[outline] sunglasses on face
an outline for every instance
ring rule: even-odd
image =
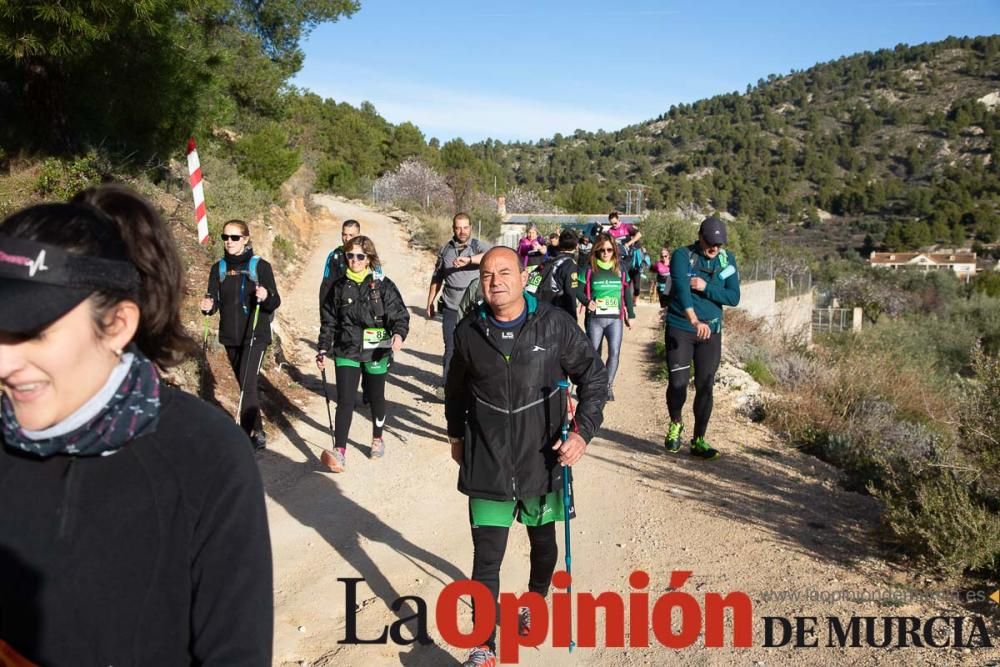
[[[613,253],[614,249],[610,247],[604,247],[597,250],[598,253]]]
[[[345,257],[349,260],[355,260],[360,261],[366,259],[367,255],[364,253],[345,253]]]
[[[224,233],[219,236],[224,241],[228,240],[231,241],[236,242],[245,237],[241,234],[226,234]]]

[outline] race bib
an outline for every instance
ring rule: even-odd
[[[615,297],[597,298],[596,300],[597,306],[595,314],[600,315],[618,315],[620,311],[619,299]]]
[[[541,271],[533,271],[530,275],[524,290],[534,295],[542,281],[543,276]]]
[[[391,348],[391,337],[388,331],[383,328],[366,328],[363,332],[363,349],[367,350],[381,348]]]

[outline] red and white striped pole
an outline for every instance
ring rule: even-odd
[[[201,168],[194,138],[188,140],[187,155],[189,174],[189,180],[193,195],[199,243],[207,243],[209,236],[206,207],[204,197]]]

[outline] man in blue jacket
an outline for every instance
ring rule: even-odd
[[[670,422],[664,441],[667,453],[676,453],[681,449],[682,409],[686,400],[692,360],[695,366],[694,432],[690,445],[690,455],[705,459],[713,459],[719,456],[718,451],[707,444],[705,437],[712,410],[714,377],[720,363],[723,314],[722,306],[737,306],[740,299],[739,277],[735,256],[721,247],[728,241],[724,221],[710,216],[701,223],[697,242],[673,251],[670,264],[672,284],[671,297],[667,312],[666,334],[666,349],[669,372],[669,380],[666,396]]]

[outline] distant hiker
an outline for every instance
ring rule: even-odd
[[[559,254],[559,243],[560,231],[554,231],[549,233],[546,249],[545,262],[551,261],[553,259]]]
[[[479,263],[484,253],[492,247],[489,243],[471,237],[471,222],[467,213],[457,213],[453,219],[453,238],[443,245],[439,252],[429,287],[426,310],[428,318],[433,318],[436,311],[436,301],[440,290],[441,296],[442,333],[444,345],[442,385],[436,393],[438,399],[444,400],[444,384],[453,350],[453,334],[458,321],[458,305],[468,285],[478,274]]]
[[[510,527],[515,518],[526,526],[531,545],[528,590],[546,596],[558,557],[555,522],[563,519],[561,484],[564,466],[577,463],[602,422],[607,382],[607,373],[579,328],[554,308],[523,293],[528,274],[523,272],[516,252],[500,246],[487,252],[480,269],[485,302],[455,330],[455,353],[449,369],[445,408],[452,457],[459,465],[458,490],[468,496],[473,548],[472,580],[485,584],[496,602],[500,588],[499,576]],[[579,430],[564,443],[559,442],[565,404],[557,383],[568,376],[578,386],[579,402],[575,415]],[[486,644],[472,650],[465,666],[495,664],[495,629]],[[521,612],[520,625],[524,632],[530,627],[530,614]]]
[[[642,241],[636,241],[633,246],[633,251],[629,262],[629,266],[628,270],[630,281],[633,287],[633,298],[636,302],[641,292],[641,280],[643,272],[650,264],[649,258],[642,245]]]
[[[667,453],[677,453],[681,447],[682,409],[685,404],[692,360],[695,368],[694,431],[690,446],[691,455],[706,459],[715,458],[720,454],[704,440],[713,406],[714,375],[720,364],[723,315],[722,306],[737,306],[740,300],[740,283],[735,256],[721,247],[728,241],[725,223],[716,217],[708,217],[701,224],[696,243],[675,250],[671,256],[670,271],[672,286],[668,307],[665,333],[669,378],[666,396],[670,422],[665,439]]]
[[[660,252],[658,261],[651,266],[650,273],[655,282],[655,289],[659,300],[660,308],[666,308],[669,302],[669,296],[671,292],[670,259],[670,246],[664,245]]]
[[[618,367],[624,327],[630,327],[630,320],[635,318],[632,291],[626,270],[622,266],[618,246],[609,234],[601,233],[595,242],[589,264],[579,267],[577,298],[585,308],[584,328],[593,347],[599,356],[604,338],[608,341],[607,367],[609,380],[607,390],[609,402],[614,400],[613,385]]]
[[[328,254],[324,267],[324,273],[320,284],[319,295],[320,321],[322,318],[322,310],[327,294],[334,283],[346,274],[347,262],[344,256],[344,247],[352,239],[360,235],[361,231],[360,223],[353,219],[343,221],[341,236],[342,244]],[[362,389],[363,401],[365,405],[369,404],[367,381],[367,376],[362,376]]]
[[[581,233],[578,237],[578,248],[576,261],[579,267],[588,264],[593,245],[593,240],[587,233]]]
[[[619,254],[623,256],[627,259],[631,258],[633,246],[643,237],[641,233],[634,225],[627,223],[622,223],[620,219],[620,213],[613,210],[608,216],[608,219],[610,227],[605,231],[621,246]]]
[[[562,231],[558,238],[558,253],[529,276],[526,291],[540,300],[548,302],[565,311],[576,321],[577,315],[577,306],[578,268],[574,257],[577,249],[577,234],[573,230],[567,229]]]
[[[68,203],[34,205],[0,221],[0,507],[0,637],[23,657],[38,665],[242,665],[264,667],[271,665],[273,624],[272,562],[263,487],[245,433],[219,410],[161,380],[161,369],[176,366],[199,347],[185,331],[181,310],[185,289],[185,269],[169,228],[148,201],[120,186],[106,185],[79,193]]]
[[[344,248],[349,241],[361,233],[360,223],[353,219],[343,221],[341,235],[342,245],[330,252],[327,257],[324,267],[324,271],[319,290],[319,306],[321,312],[328,292],[332,285],[346,273],[347,263],[344,257]]]
[[[333,284],[323,307],[321,329],[318,342],[317,365],[322,371],[328,351],[334,358],[337,395],[335,426],[334,472],[342,472],[345,468],[346,449],[359,381],[364,373],[367,379],[373,425],[370,457],[378,458],[384,455],[383,427],[386,419],[385,380],[394,354],[399,352],[408,333],[409,315],[397,288],[390,279],[375,275],[381,265],[374,244],[366,236],[356,236],[346,243],[344,253],[348,263],[346,274]]]
[[[517,252],[522,262],[522,266],[526,268],[532,268],[542,264],[545,258],[546,247],[541,238],[537,226],[532,223],[528,227],[525,237],[521,238],[518,245]]]
[[[201,302],[201,311],[207,315],[219,312],[220,316],[218,340],[225,348],[229,362],[239,384],[242,396],[242,403],[238,421],[250,437],[255,449],[263,449],[267,444],[261,416],[258,389],[258,375],[265,351],[271,341],[271,323],[274,312],[281,303],[271,266],[268,262],[255,254],[252,248],[249,228],[246,222],[235,219],[225,222],[221,236],[224,247],[224,256],[213,265],[209,273],[206,295]],[[253,328],[256,310],[259,306],[259,315]]]

